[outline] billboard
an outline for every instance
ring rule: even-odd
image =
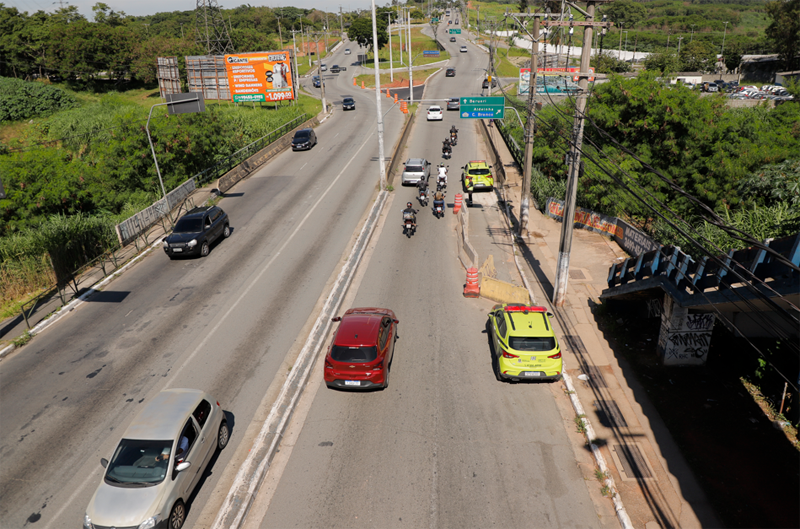
[[[273,102],[294,99],[293,91],[290,54],[284,50],[279,52],[265,52],[225,55],[225,64],[232,100],[236,102]]]

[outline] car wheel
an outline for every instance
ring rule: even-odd
[[[209,245],[207,241],[204,241],[202,244],[200,253],[202,257],[206,257],[209,253]]]
[[[384,382],[382,388],[384,389],[388,388],[389,384],[389,380],[390,370],[388,366],[387,365],[386,373],[384,378]]]
[[[223,450],[227,446],[229,439],[229,428],[226,420],[222,420],[218,433],[218,446],[219,450]]]
[[[227,224],[224,226],[223,235],[224,238],[228,238],[229,237],[231,233],[230,228],[228,224]]]
[[[169,529],[180,529],[183,527],[186,517],[186,511],[184,503],[179,499],[174,505],[170,513],[168,524]]]

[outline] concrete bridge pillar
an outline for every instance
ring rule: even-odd
[[[713,328],[715,321],[715,315],[708,313],[690,313],[688,308],[680,306],[669,294],[665,294],[663,309],[661,315],[661,326],[658,344],[658,351],[663,365],[705,365],[709,348]]]

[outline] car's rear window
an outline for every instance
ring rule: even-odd
[[[350,98],[346,98],[342,101],[346,104],[350,104],[354,103],[354,99]]]
[[[199,232],[202,227],[202,219],[198,218],[182,218],[178,220],[173,231],[175,233],[188,233]]]
[[[411,173],[419,173],[423,172],[423,168],[422,166],[412,165],[406,165],[405,167],[405,171]]]
[[[469,170],[469,174],[474,175],[481,176],[485,175],[489,175],[492,173],[487,169],[483,168],[479,168],[477,169],[473,169]]]
[[[340,362],[345,362],[362,363],[371,362],[377,359],[377,347],[373,346],[350,347],[333,345],[331,352],[331,356],[333,360]]]
[[[556,346],[555,337],[509,337],[509,347],[518,351],[552,351]]]

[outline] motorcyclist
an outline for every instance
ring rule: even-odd
[[[454,126],[456,125],[452,125],[450,130],[451,138],[457,139],[457,137],[458,129]]]
[[[415,227],[416,225],[416,215],[418,212],[417,210],[413,209],[412,204],[411,202],[408,202],[406,206],[408,206],[403,211],[404,220],[406,218],[407,214],[410,214],[412,219],[412,223]]]
[[[447,185],[447,169],[443,163],[438,166],[437,185],[441,183],[445,186]]]
[[[451,154],[452,152],[452,147],[449,138],[444,140],[442,149],[442,153],[445,154]]]
[[[427,197],[428,191],[428,184],[426,180],[425,179],[421,179],[417,182],[417,186],[420,199],[422,199],[424,193]]]

